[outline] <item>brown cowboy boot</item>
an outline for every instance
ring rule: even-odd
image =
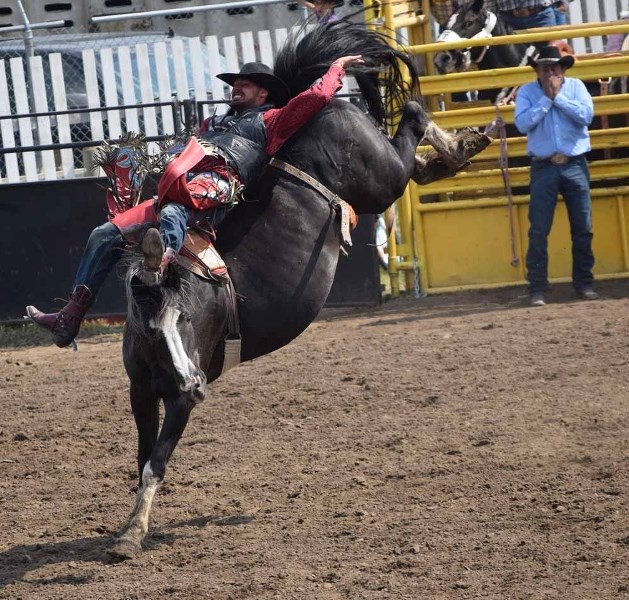
[[[33,306],[27,306],[26,311],[29,318],[37,324],[51,331],[53,342],[60,348],[70,345],[78,333],[84,317],[87,311],[93,303],[93,297],[88,287],[84,285],[80,285],[74,289],[67,304],[57,313],[43,313]]]
[[[146,285],[154,285],[160,282],[164,276],[168,265],[176,259],[178,253],[172,248],[167,248],[164,250],[163,243],[159,231],[155,228],[148,229],[143,238],[141,248],[143,256],[143,266],[141,278]]]

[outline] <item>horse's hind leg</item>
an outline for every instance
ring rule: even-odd
[[[443,130],[432,121],[425,131],[424,140],[430,144],[440,156],[445,163],[453,168],[459,167],[465,164],[467,158],[461,153],[461,149],[458,147],[455,136]]]
[[[451,134],[438,127],[430,118],[419,102],[409,101],[404,107],[403,115],[397,130],[391,142],[401,160],[405,172],[401,178],[406,182],[410,176],[417,182],[423,184],[453,175],[467,165],[470,158],[485,148],[491,141],[490,137],[468,128],[461,130],[455,134]],[[417,147],[423,139],[435,149],[424,156],[416,155]]]
[[[447,133],[432,121],[425,129],[424,140],[434,148],[436,156],[431,153],[424,157],[417,157],[417,166],[418,170],[436,160],[442,161],[451,171],[455,172],[467,166],[469,159],[482,150],[491,142],[491,138],[469,128],[465,128],[454,134]],[[448,176],[455,173],[451,173],[443,176]]]
[[[150,514],[154,497],[164,479],[167,463],[184,431],[195,403],[189,394],[184,394],[175,398],[165,399],[165,416],[159,436],[153,447],[149,457],[141,468],[141,484],[138,490],[135,507],[127,524],[110,552],[114,556],[120,559],[132,558],[142,551],[142,543],[148,532]],[[139,462],[143,448],[140,442]]]

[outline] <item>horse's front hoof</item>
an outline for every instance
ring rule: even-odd
[[[119,539],[114,543],[112,547],[107,550],[107,553],[114,559],[118,561],[133,559],[142,553],[142,549],[141,544],[136,543],[126,539]]]

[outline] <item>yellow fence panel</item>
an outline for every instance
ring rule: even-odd
[[[521,281],[524,275],[520,267],[511,265],[509,217],[507,207],[501,204],[466,207],[456,206],[456,210],[436,210],[422,213],[424,237],[425,260],[420,261],[420,269],[426,265],[426,285],[421,286],[423,291],[432,292],[436,288],[465,288],[472,285],[485,284],[506,284]],[[449,203],[449,207],[459,203]],[[515,243],[520,246],[519,240]]]
[[[525,285],[525,258],[528,228],[528,197],[517,197],[513,204],[514,235],[512,240],[508,203],[503,199],[492,199],[416,205],[414,217],[420,223],[423,234],[420,246],[420,279],[422,292],[433,293],[513,285]],[[629,200],[629,187],[593,190],[593,249],[596,259],[594,273],[597,278],[629,277],[629,259],[627,255],[627,239]],[[553,226],[549,239],[549,278],[551,282],[569,281],[571,277],[571,240],[565,203],[559,200]]]
[[[436,181],[420,187],[420,195],[427,195],[466,191],[480,193],[491,190],[504,190],[504,183],[500,170],[492,169],[473,172],[467,171],[461,172],[453,177]],[[629,177],[629,159],[611,159],[592,162],[589,165],[591,180],[611,179]],[[529,167],[518,167],[509,169],[509,174],[512,186],[528,186],[529,180]]]

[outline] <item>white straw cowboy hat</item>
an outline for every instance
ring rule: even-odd
[[[279,78],[275,76],[271,68],[265,64],[260,62],[250,62],[243,65],[239,73],[222,73],[217,75],[217,77],[228,84],[233,86],[235,81],[240,78],[249,80],[266,89],[277,107],[280,107],[286,104],[290,98],[290,92],[287,85]]]
[[[562,56],[560,49],[554,46],[546,46],[541,48],[535,56],[527,58],[528,65],[534,68],[540,65],[560,64],[562,66],[567,69],[573,66],[575,61],[574,56],[567,54]]]

